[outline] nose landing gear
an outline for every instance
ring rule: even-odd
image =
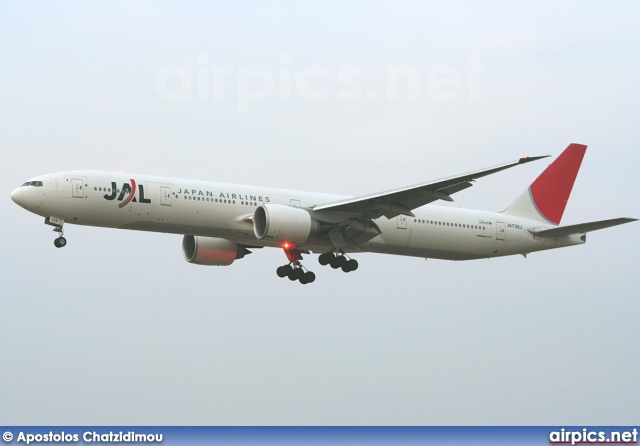
[[[59,233],[58,237],[54,241],[54,246],[58,248],[62,248],[62,247],[66,246],[67,242],[63,235],[63,230],[64,220],[54,217],[47,217],[45,220],[45,224],[52,226],[54,226],[53,231]]]

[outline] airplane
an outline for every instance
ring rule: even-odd
[[[508,208],[501,212],[494,212],[428,205],[437,200],[452,202],[452,195],[472,186],[477,179],[549,156],[523,157],[516,161],[451,177],[368,195],[351,197],[241,185],[96,171],[71,171],[38,176],[24,183],[10,194],[13,201],[30,212],[42,216],[58,235],[53,244],[59,248],[66,246],[63,229],[65,223],[101,227],[179,234],[183,235],[182,250],[185,260],[193,264],[227,266],[258,248],[271,247],[283,249],[289,262],[277,268],[277,276],[304,284],[315,282],[315,274],[302,265],[303,254],[319,253],[318,262],[349,273],[360,266],[350,254],[368,252],[449,260],[469,260],[513,255],[584,244],[588,232],[636,221],[632,218],[618,218],[564,226],[560,223],[586,150],[585,144],[570,144]]]

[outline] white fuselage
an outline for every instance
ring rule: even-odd
[[[45,175],[33,179],[36,185],[20,187],[11,195],[14,200],[29,211],[44,217],[55,217],[71,224],[222,238],[248,246],[280,246],[280,244],[257,239],[253,229],[253,216],[257,207],[267,203],[280,204],[308,209],[313,216],[313,206],[346,198],[342,196],[238,185],[137,175],[87,171],[78,171]],[[374,220],[382,233],[358,247],[346,248],[347,252],[360,251],[452,260],[466,260],[527,253],[585,243],[584,236],[574,235],[559,237],[536,237],[528,231],[554,227],[540,222],[500,213],[427,205],[413,211],[415,217],[400,216],[390,219],[383,217]],[[319,235],[313,235],[299,249],[321,252],[331,251],[333,245],[327,238]]]

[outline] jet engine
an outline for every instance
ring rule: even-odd
[[[186,261],[190,263],[204,265],[226,266],[232,264],[234,260],[239,259],[250,253],[245,247],[234,242],[219,238],[197,236],[185,235],[183,239],[182,246],[183,255]]]
[[[264,204],[257,208],[254,214],[253,223],[254,234],[258,239],[268,241],[281,242],[285,241],[293,243],[302,243],[306,242],[310,235],[317,232],[318,228],[318,223],[306,210],[301,208],[278,204]]]

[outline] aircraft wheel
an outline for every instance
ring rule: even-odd
[[[325,252],[324,254],[320,254],[320,257],[318,257],[318,263],[323,266],[328,265],[331,261],[335,257],[332,252]]]
[[[348,265],[349,272],[357,270],[359,265],[358,266],[358,262],[354,259],[349,259],[346,264],[347,267]]]
[[[67,242],[65,238],[63,237],[59,237],[55,239],[54,242],[55,247],[60,248],[66,246]]]
[[[292,269],[292,270],[288,276],[291,281],[299,280],[304,274],[303,270],[300,268],[294,268],[296,269]]]
[[[330,264],[332,268],[337,269],[343,267],[347,261],[345,257],[342,255],[340,255],[331,260]]]
[[[307,283],[311,283],[314,282],[316,277],[314,273],[310,271],[309,271],[305,274],[305,278]]]
[[[283,278],[287,276],[288,276],[290,267],[289,265],[285,265],[277,268],[276,272],[278,276],[278,277]]]

